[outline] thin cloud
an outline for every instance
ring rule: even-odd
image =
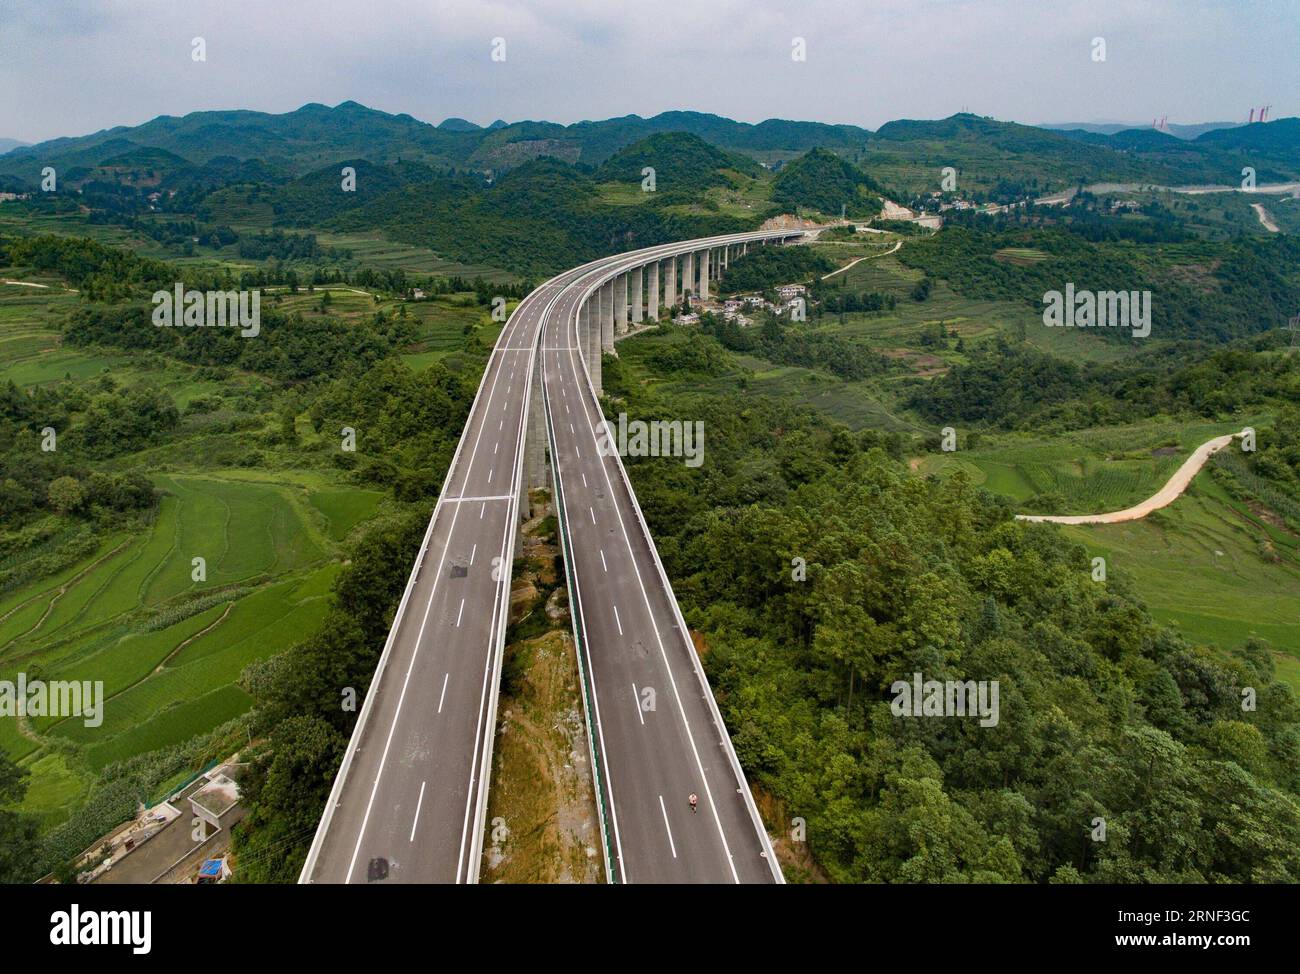
[[[0,7],[0,135],[32,141],[220,107],[286,112],[306,103],[353,101],[435,122],[455,114],[484,124],[496,118],[571,121],[681,109],[705,111],[753,122],[775,116],[876,126],[895,117],[942,117],[960,109],[1027,122],[1168,117],[1172,122],[1245,118],[1250,107],[1272,102],[1274,118],[1298,113],[1300,19],[1286,15],[1287,5],[1255,0],[1098,0],[1078,4],[1033,0],[815,0],[795,5],[782,0],[666,0],[654,3],[601,0],[390,0],[380,3],[328,0],[269,4],[261,0],[140,0],[127,4],[11,0]],[[1107,39],[1107,62],[1095,64],[1089,56],[1094,35]],[[198,35],[208,44],[205,64],[190,60],[190,42]],[[793,37],[806,39],[807,62],[790,60]],[[505,63],[490,58],[494,37],[506,39]]]

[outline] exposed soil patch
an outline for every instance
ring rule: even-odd
[[[879,349],[880,353],[887,358],[905,363],[919,376],[928,378],[944,374],[949,371],[949,365],[941,358],[932,354],[917,352],[910,349],[895,347],[884,347]]]
[[[511,595],[512,629],[506,645],[482,867],[483,881],[502,883],[603,883],[604,866],[574,643],[570,631],[567,594],[557,569],[555,523],[547,496],[535,494],[537,515],[523,525],[523,558],[517,561]]]
[[[771,838],[774,851],[787,882],[827,884],[830,880],[814,861],[806,822],[779,800],[763,789],[751,783],[751,787],[760,816]]]
[[[510,695],[502,694],[488,810],[488,833],[484,845],[483,879],[499,883],[600,883],[604,877],[599,824],[596,811],[584,717],[582,712],[573,640],[567,631],[559,629],[509,648],[511,652],[526,654],[527,660],[517,689]]]
[[[1247,500],[1247,507],[1255,517],[1273,527],[1290,534],[1294,534],[1281,516],[1259,502],[1252,500]]]

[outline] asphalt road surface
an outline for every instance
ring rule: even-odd
[[[543,313],[562,285],[553,280],[532,293],[514,310],[494,349],[455,456],[372,688],[301,878],[308,882],[391,882],[444,883],[475,881],[481,847],[477,832],[494,729],[500,641],[504,631],[522,465],[528,379]]]
[[[588,712],[602,778],[610,878],[619,882],[780,882],[771,850],[618,458],[597,456],[598,408],[576,347],[574,310],[588,284],[615,268],[646,260],[625,254],[584,265],[548,281],[517,306],[494,348],[362,711],[300,878],[301,882],[475,883],[478,874],[521,483],[531,375],[541,354],[553,457],[564,493],[566,538],[581,620],[583,656],[595,693]],[[737,235],[642,251],[663,256],[753,235]]]
[[[589,709],[599,764],[613,880],[634,883],[771,883],[780,881],[771,851],[687,633],[617,455],[604,455],[600,413],[578,350],[574,315],[584,287],[582,280],[564,291],[547,316],[542,367],[555,470],[560,482],[566,548],[579,641],[594,697]],[[694,811],[688,801],[692,793],[698,797]]]

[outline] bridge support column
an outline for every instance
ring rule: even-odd
[[[628,304],[629,282],[627,273],[623,273],[617,277],[614,283],[614,314],[615,334],[620,336],[626,333],[628,329]]]
[[[586,365],[586,370],[591,377],[591,384],[597,393],[601,393],[601,303],[601,291],[595,289],[581,305],[586,317],[586,328],[581,330],[581,336],[578,340],[578,348]]]
[[[696,286],[694,281],[695,273],[695,261],[693,252],[689,252],[684,255],[683,265],[681,290],[683,297],[689,295],[693,296],[697,294]]]
[[[614,345],[614,285],[612,281],[607,281],[601,288],[601,318],[600,327],[602,352],[614,355],[615,350]]]
[[[699,293],[700,300],[707,300],[709,296],[710,262],[710,251],[706,249],[700,252]]]
[[[660,287],[659,280],[660,263],[656,260],[648,264],[647,301],[646,319],[651,322],[657,322],[659,318]]]
[[[678,300],[676,288],[677,268],[677,261],[676,256],[671,256],[664,262],[664,303],[671,313]]]
[[[636,324],[643,322],[644,298],[644,269],[641,265],[631,271],[631,323]]]

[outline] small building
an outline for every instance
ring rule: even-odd
[[[217,774],[204,785],[190,795],[189,800],[194,817],[199,820],[202,830],[202,839],[206,839],[216,832],[228,828],[233,824],[239,797],[237,784],[223,774]]]

